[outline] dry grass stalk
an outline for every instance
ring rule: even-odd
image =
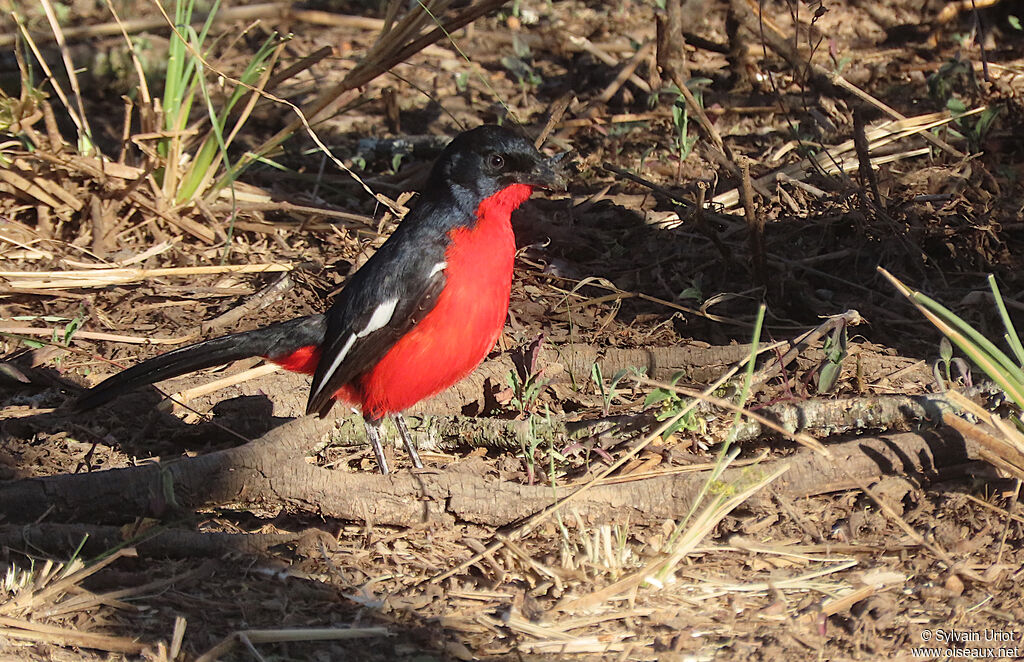
[[[883,591],[903,587],[907,582],[908,578],[905,574],[882,569],[876,569],[862,574],[862,581],[866,582],[860,588],[844,591],[842,595],[830,599],[821,606],[821,613],[827,617],[839,613],[847,611],[857,603]]]
[[[242,274],[284,272],[293,270],[293,265],[278,263],[253,264],[188,267],[175,267],[148,269],[132,268],[110,268],[100,265],[92,269],[67,271],[33,272],[0,272],[0,278],[4,279],[12,290],[104,287],[134,283],[158,277],[180,277],[217,274]]]
[[[47,559],[38,570],[24,573],[24,580],[20,582],[8,582],[7,600],[0,602],[0,637],[66,646],[77,646],[118,653],[140,654],[146,646],[130,638],[85,632],[30,620],[26,616],[47,617],[74,612],[87,611],[99,604],[125,606],[118,598],[139,593],[139,588],[128,589],[117,594],[97,595],[80,588],[83,581],[119,559],[134,555],[134,550],[122,548],[98,562],[87,565],[76,557],[67,563],[57,563]]]
[[[601,485],[619,484],[648,479],[662,476],[709,471],[716,467],[716,463],[697,463],[688,465],[648,471],[639,471],[630,473],[626,475],[611,476],[600,481]],[[757,457],[735,461],[730,465],[735,468],[758,464],[768,458],[768,451],[764,450]],[[579,485],[585,484],[582,481]]]
[[[80,128],[80,142],[87,141],[86,151],[92,151],[92,132],[90,128],[82,99],[81,90],[75,66],[72,60],[70,52],[59,21],[50,0],[41,0],[41,4],[58,47],[60,51],[62,60],[74,95],[78,111],[82,124]]]
[[[90,135],[85,117],[80,115],[72,106],[67,96],[60,85],[56,84],[56,77],[50,69],[36,43],[22,22],[21,17],[15,12],[11,13],[22,36],[32,52],[41,69],[45,72],[51,83],[52,87],[67,111],[69,116],[76,127],[80,136]],[[73,66],[69,69],[73,72]]]
[[[0,615],[23,614],[38,611],[48,604],[56,604],[61,597],[74,590],[84,580],[119,559],[125,557],[132,557],[136,555],[134,549],[122,549],[93,564],[87,566],[79,559],[74,559],[66,564],[55,563],[48,560],[37,576],[32,589],[20,595],[16,595],[14,599],[0,606]]]
[[[703,578],[699,584],[687,585],[686,588],[700,589],[702,598],[707,599],[731,593],[759,593],[766,594],[773,590],[784,589],[803,591],[813,591],[831,594],[836,587],[834,583],[827,583],[816,581],[823,577],[845,571],[860,564],[857,559],[825,559],[820,562],[833,564],[823,568],[819,568],[788,578],[779,578],[773,577],[770,581],[739,583],[728,583],[717,579]]]
[[[130,638],[110,635],[95,634],[4,617],[0,617],[0,637],[68,647],[73,646],[100,650],[113,653],[119,653],[139,655],[148,647]]]
[[[214,662],[221,659],[239,643],[275,643],[321,641],[334,641],[373,637],[383,637],[392,636],[388,628],[378,627],[363,627],[361,628],[307,628],[285,629],[246,630],[234,632],[212,648],[196,658],[194,662]]]
[[[192,339],[193,335],[170,338],[156,338],[141,336],[135,336],[78,330],[73,334],[76,338],[88,340],[134,344],[172,345],[182,343]],[[23,327],[16,327],[0,326],[0,334],[15,336],[42,337],[49,338],[62,337],[65,331],[57,328]]]
[[[113,552],[101,560],[87,565],[77,557],[66,563],[45,560],[39,569],[22,573],[21,581],[17,581],[17,574],[13,567],[8,573],[6,601],[0,601],[0,636],[68,647],[75,646],[112,652],[138,655],[146,652],[151,646],[128,637],[92,633],[39,622],[39,619],[53,618],[76,613],[89,614],[102,605],[122,609],[132,609],[123,599],[157,592],[179,582],[209,573],[209,565],[199,567],[181,574],[155,580],[145,584],[107,593],[97,594],[82,588],[82,582],[119,559],[136,556],[135,548],[123,548]],[[180,650],[185,624],[185,620],[177,617],[170,647],[173,654],[156,659],[173,660]],[[167,647],[158,643],[158,651]]]
[[[80,210],[83,203],[76,198],[74,202],[76,206],[69,204],[64,200],[59,201],[43,188],[49,188],[45,182],[50,181],[36,176],[30,180],[9,169],[0,169],[0,181],[11,188],[6,192],[19,193],[23,196],[33,198],[37,201],[51,208],[53,212],[59,214],[66,213],[70,210]],[[0,186],[1,191],[5,187]]]
[[[578,637],[568,640],[544,640],[520,642],[517,646],[518,651],[528,653],[569,655],[570,654],[596,654],[618,652],[625,652],[634,647],[642,648],[652,645],[653,641],[635,640],[627,643],[621,640],[634,637],[629,633],[618,633],[614,634]]]
[[[955,429],[965,437],[978,443],[982,457],[1005,473],[1018,479],[1024,479],[1024,434],[996,414],[986,410],[959,392],[951,390],[946,393],[948,399],[961,409],[977,419],[978,423],[973,423],[960,416],[949,413],[943,413],[943,423]]]
[[[632,574],[603,588],[584,596],[566,601],[555,608],[561,611],[573,611],[591,608],[625,593],[635,590],[647,581],[656,586],[663,585],[663,577],[667,574],[673,572],[675,568],[718,524],[724,517],[754,494],[772,482],[789,468],[784,466],[774,472],[755,481],[750,485],[728,498],[721,494],[715,495],[709,505],[695,517],[687,528],[681,533],[673,546],[672,550],[640,571]]]
[[[854,141],[850,139],[838,145],[830,147],[811,157],[757,179],[757,184],[771,187],[782,174],[794,180],[802,180],[808,172],[822,171],[829,174],[834,174],[851,172],[859,167]],[[987,107],[982,106],[955,117],[947,112],[930,113],[900,120],[888,121],[867,130],[866,135],[870,143],[869,148],[875,150],[915,135],[925,135],[931,130],[960,118],[983,112]],[[903,159],[926,155],[931,151],[927,147],[873,158],[870,163],[878,165]],[[740,202],[739,189],[732,189],[713,198],[713,202],[725,209],[735,208]],[[798,145],[792,141],[774,155],[776,160]]]
[[[184,404],[191,400],[247,381],[277,372],[283,368],[275,364],[269,363],[228,376],[203,385],[181,391],[168,395],[168,399],[172,402],[171,409],[175,413],[184,409]]]

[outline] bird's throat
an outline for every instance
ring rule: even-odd
[[[507,222],[512,212],[528,199],[532,193],[533,189],[529,184],[513,184],[484,199],[477,208],[477,221],[489,222],[487,221],[499,222],[503,220]]]

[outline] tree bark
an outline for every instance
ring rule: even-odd
[[[52,521],[118,523],[138,517],[161,517],[202,507],[232,505],[253,509],[300,511],[325,517],[388,525],[411,526],[428,521],[443,525],[460,521],[501,527],[526,518],[580,488],[576,486],[520,485],[474,473],[482,464],[469,460],[455,463],[443,471],[397,472],[388,476],[327,470],[307,463],[303,452],[311,440],[324,437],[334,429],[333,421],[307,417],[289,422],[246,445],[194,458],[91,473],[19,480],[0,486],[0,513],[8,523],[31,522],[45,515]],[[760,463],[760,470],[768,473],[784,463],[790,469],[772,488],[793,497],[842,490],[887,474],[935,476],[941,467],[961,464],[978,456],[957,434],[945,430],[869,437],[831,446],[832,459],[799,448],[789,457]],[[676,473],[593,487],[572,509],[586,522],[647,521],[676,518],[688,512],[706,479],[702,473]],[[749,480],[751,466],[727,470],[720,479],[726,484]]]

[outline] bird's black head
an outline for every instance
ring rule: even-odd
[[[428,189],[450,185],[461,198],[467,193],[478,200],[482,200],[514,184],[525,184],[533,187],[560,190],[566,189],[565,165],[561,155],[549,158],[540,153],[525,137],[507,128],[495,125],[483,125],[458,135],[444,150],[435,163],[429,179]]]

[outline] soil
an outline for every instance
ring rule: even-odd
[[[832,326],[795,351],[800,357],[756,383],[744,406],[771,418],[779,405],[813,407],[893,396],[935,396],[940,389],[941,336],[876,268],[945,304],[990,339],[1004,334],[985,276],[993,274],[1018,329],[1024,321],[1024,39],[1019,2],[759,3],[725,0],[601,3],[523,0],[488,13],[363,85],[313,131],[353,176],[325,157],[303,130],[244,173],[231,196],[177,206],[161,192],[131,58],[105,4],[79,2],[57,6],[95,144],[111,171],[90,170],[75,147],[75,123],[50,86],[42,86],[53,113],[20,86],[19,58],[44,78],[29,48],[5,41],[0,69],[6,132],[0,150],[0,319],[4,356],[0,378],[0,496],[37,484],[43,497],[31,507],[0,506],[0,660],[822,659],[1024,658],[1024,523],[1016,505],[1019,483],[934,419],[913,418],[861,426],[831,419],[805,431],[832,449],[927,438],[929,451],[905,465],[880,459],[870,477],[769,483],[714,517],[703,509],[752,487],[779,466],[815,455],[790,435],[767,431],[731,445],[743,470],[707,479],[702,499],[668,514],[625,495],[719,463],[734,414],[704,403],[672,430],[653,434],[689,397],[667,395],[666,382],[701,392],[750,354],[759,303],[767,306],[760,342],[792,341],[832,317]],[[387,501],[416,473],[401,448],[388,450],[396,477],[378,478],[366,447],[309,438],[293,461],[352,486],[353,517],[341,517],[316,495],[281,500],[243,479],[231,499],[203,500],[165,476],[283,430],[304,410],[307,377],[275,372],[196,396],[173,412],[151,388],[91,412],[70,415],[64,403],[111,373],[183,343],[321,311],[396,224],[396,215],[365,189],[400,205],[419,185],[444,139],[481,122],[518,123],[550,153],[573,150],[577,171],[564,194],[536,194],[513,217],[519,249],[509,319],[498,347],[473,377],[413,412],[430,485],[436,473],[455,486],[411,525]],[[359,3],[335,2],[216,22],[206,59],[214,104],[244,70],[269,34],[289,35],[273,70],[278,73],[320,50],[324,58],[279,82],[247,119],[229,156],[257,148],[352,71],[377,40],[384,13]],[[607,513],[569,504],[536,519],[485,497],[550,489],[552,503],[601,474],[624,459],[601,487]],[[115,3],[122,19],[154,19],[132,42],[157,98],[171,32],[153,3]],[[24,284],[26,272],[84,270],[97,277],[110,265],[152,269],[211,267],[214,273],[151,273],[114,284]],[[42,6],[17,10],[62,89],[72,89]],[[66,500],[67,479],[86,474],[125,488],[123,509],[86,490]],[[161,383],[163,393],[177,393],[257,365],[254,360]],[[673,70],[695,95],[709,122],[704,127],[673,84]],[[480,512],[456,511],[459,484],[475,486]],[[970,393],[985,375],[957,365],[950,379]],[[289,271],[228,273],[223,265],[289,265]],[[743,372],[708,395],[736,402]],[[756,367],[766,371],[789,347],[763,354]],[[552,420],[563,426],[556,436],[536,432]],[[441,20],[475,4],[465,3],[438,13]],[[991,394],[985,404],[1013,409]]]

